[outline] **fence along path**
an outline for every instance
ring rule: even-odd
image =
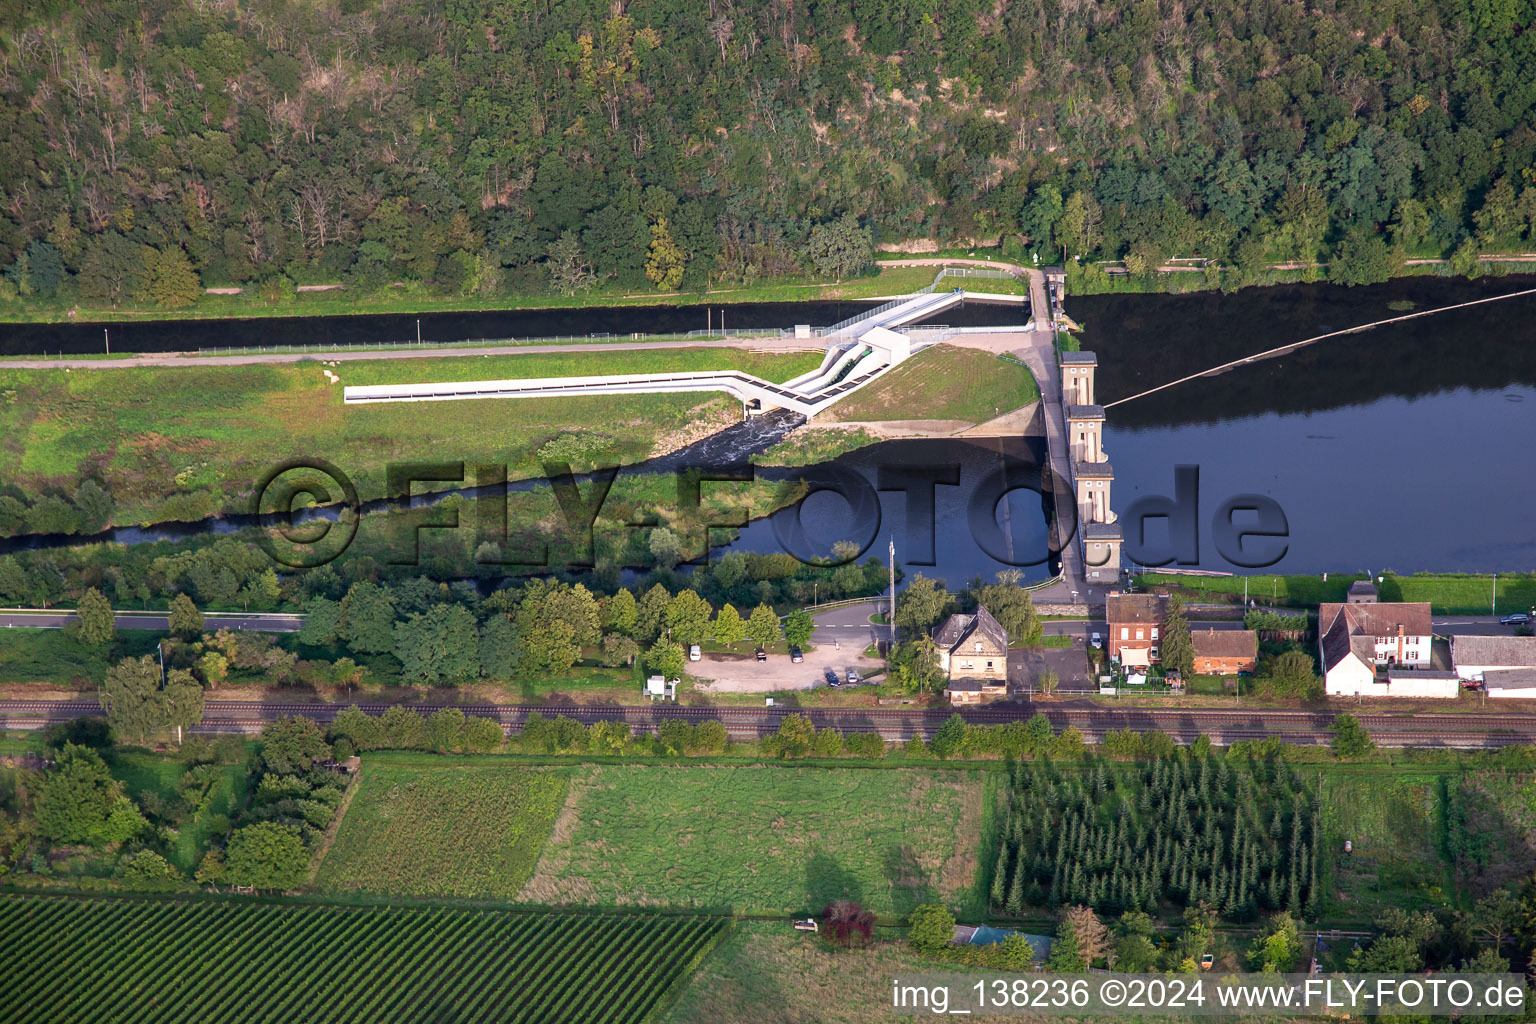
[[[1197,378],[1214,375],[1229,369],[1287,353],[1318,342],[1339,336],[1364,332],[1378,327],[1429,316],[1440,313],[1536,294],[1536,287],[1504,295],[1485,298],[1403,315],[1320,335],[1274,348],[1249,356],[1227,362],[1203,371],[1185,376],[1139,393],[1104,404],[1103,408],[1108,409],[1127,402],[1156,393]]]

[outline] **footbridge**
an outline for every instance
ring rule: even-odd
[[[492,398],[723,391],[741,400],[750,410],[785,408],[809,417],[825,409],[892,369],[915,351],[944,339],[944,333],[907,326],[956,306],[968,298],[985,300],[993,296],[956,289],[900,297],[817,332],[828,343],[825,357],[816,369],[780,384],[735,370],[487,380],[427,383],[347,386],[343,389],[345,404],[440,401]]]

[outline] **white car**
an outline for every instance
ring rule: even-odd
[[[1103,640],[1101,634],[1097,632],[1092,632],[1090,640],[1091,646],[1096,649],[1102,648],[1103,644]]]
[[[699,645],[695,644],[689,646],[688,653],[689,660],[696,662],[701,660],[701,650]]]

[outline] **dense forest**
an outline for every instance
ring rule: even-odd
[[[1126,260],[1136,270],[1173,256],[1204,255],[1246,272],[1273,261],[1339,260],[1370,279],[1390,257],[1536,248],[1536,3],[1531,0],[994,0],[709,0],[705,3],[514,0],[2,0],[0,33],[0,297],[108,305],[130,300],[182,306],[210,286],[244,284],[277,301],[303,283],[340,282],[361,296],[392,287],[442,296],[579,290],[597,283],[684,290],[806,272],[841,275],[867,261],[871,241],[1003,239],[1021,254]]]

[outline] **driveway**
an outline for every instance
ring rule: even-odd
[[[707,654],[701,661],[688,664],[688,674],[698,680],[697,689],[702,692],[722,692],[763,693],[825,686],[824,670],[832,668],[841,680],[845,680],[848,668],[856,668],[863,677],[883,667],[883,661],[863,656],[864,644],[843,643],[840,649],[829,643],[805,651],[803,664],[793,664],[787,655],[771,655],[766,662],[758,662],[753,654]]]
[[[1047,669],[1053,669],[1058,675],[1060,688],[1071,690],[1089,688],[1089,677],[1084,642],[1080,636],[1075,636],[1071,648],[1039,648],[1011,649],[1008,654],[1008,676],[1010,689],[1025,689],[1038,686],[1037,679]]]

